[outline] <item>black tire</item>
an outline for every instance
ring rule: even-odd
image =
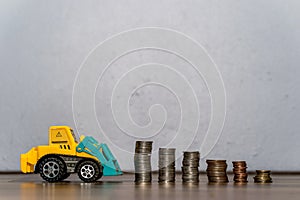
[[[39,167],[40,176],[46,181],[49,182],[56,182],[61,181],[63,176],[66,172],[66,168],[64,162],[60,159],[56,157],[46,157],[40,162]]]
[[[78,168],[78,176],[82,181],[87,182],[94,182],[100,178],[101,178],[102,174],[102,168],[97,162],[90,160],[85,160],[79,164],[77,170]]]
[[[98,180],[103,176],[103,172],[100,172],[99,175],[96,180]]]
[[[97,178],[95,179],[98,180],[103,176],[103,166],[100,166],[100,170],[101,169],[99,174]]]

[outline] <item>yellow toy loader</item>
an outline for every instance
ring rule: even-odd
[[[43,179],[49,182],[54,182],[61,181],[69,177],[71,173],[77,173],[80,179],[85,182],[93,182],[101,178],[102,175],[107,176],[122,175],[122,172],[117,161],[106,144],[97,142],[93,137],[87,136],[81,136],[79,142],[77,141],[72,129],[67,126],[51,126],[49,129],[49,144],[41,146],[34,147],[26,153],[21,155],[20,162],[22,173],[39,173]]]

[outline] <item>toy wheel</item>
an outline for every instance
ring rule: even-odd
[[[42,160],[39,166],[39,171],[41,176],[45,181],[52,182],[56,182],[62,180],[63,175],[65,174],[64,172],[65,166],[62,160],[58,158],[54,157],[49,157]]]
[[[94,182],[102,176],[102,171],[98,163],[95,162],[90,160],[86,160],[86,161],[81,162],[78,167],[78,175],[81,180],[85,182]]]

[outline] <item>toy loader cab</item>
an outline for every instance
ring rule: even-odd
[[[66,179],[72,173],[77,173],[80,179],[85,182],[93,182],[99,179],[104,175],[105,176],[122,175],[122,172],[117,161],[106,144],[97,142],[93,137],[88,137],[81,136],[80,142],[78,142],[71,128],[67,126],[53,126],[49,128],[49,144],[47,145],[34,147],[25,154],[21,154],[21,158],[20,162],[21,166],[21,171],[24,173],[39,173],[43,179],[49,182],[57,182]]]

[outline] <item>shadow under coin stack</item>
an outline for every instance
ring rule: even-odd
[[[185,183],[198,183],[199,181],[199,169],[200,153],[197,151],[193,152],[184,152],[182,164],[182,181]]]
[[[163,183],[175,182],[175,148],[159,148],[159,173],[158,182]]]
[[[248,182],[247,179],[248,175],[247,174],[247,170],[246,172],[247,166],[246,161],[234,161],[232,162],[233,164],[233,169],[234,177],[233,179],[235,183],[244,183]]]
[[[225,183],[229,182],[226,171],[227,167],[226,160],[206,160],[207,165],[208,163],[207,170],[206,169],[209,183]]]
[[[138,183],[150,183],[152,179],[151,168],[151,161],[152,143],[154,142],[150,141],[136,141],[135,153],[134,157],[135,173],[135,182]]]
[[[271,171],[269,170],[256,170],[256,174],[257,173],[255,177],[254,178],[254,182],[257,183],[272,183],[272,178],[270,177]]]

